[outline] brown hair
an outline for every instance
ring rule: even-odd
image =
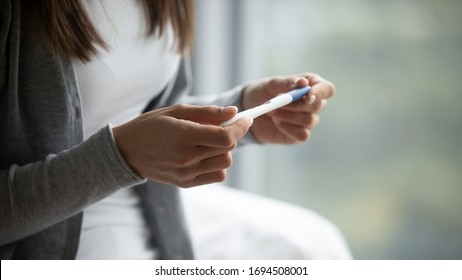
[[[77,57],[85,62],[89,61],[91,57],[97,54],[96,44],[107,49],[108,46],[91,22],[80,0],[36,0],[37,6],[34,12],[40,21],[43,22],[44,29],[48,36],[53,49],[58,53],[65,54]],[[167,23],[170,19],[176,38],[177,49],[180,53],[184,53],[186,49],[192,45],[194,30],[194,9],[192,0],[140,0],[144,6],[147,19],[148,17],[147,36],[152,36],[156,34],[162,35],[165,30]]]

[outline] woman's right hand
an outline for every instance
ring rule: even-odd
[[[233,117],[237,112],[237,107],[197,106],[181,104],[146,112],[128,123],[112,128],[118,149],[129,166],[141,177],[165,183],[174,184],[181,187],[189,187],[223,181],[226,176],[226,169],[232,165],[231,151],[236,147],[236,143],[249,129],[252,124],[251,118],[242,118],[231,125],[226,127],[220,127],[219,124]]]

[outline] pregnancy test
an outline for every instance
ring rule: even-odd
[[[263,104],[247,110],[240,112],[230,119],[220,124],[220,126],[224,127],[229,125],[233,123],[240,118],[246,116],[250,117],[254,119],[273,110],[277,109],[302,98],[309,93],[311,86],[307,86],[305,87],[299,88],[279,95],[269,100]]]

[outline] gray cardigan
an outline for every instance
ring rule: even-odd
[[[126,164],[116,147],[111,128],[106,126],[84,142],[83,135],[81,105],[75,77],[69,57],[62,57],[55,55],[31,18],[24,16],[27,8],[20,0],[0,0],[0,259],[71,259],[75,257],[80,234],[83,209],[122,188],[133,187],[140,196],[146,220],[151,231],[153,245],[159,249],[161,259],[188,259],[194,257],[184,221],[177,188],[139,178]],[[199,98],[190,95],[190,76],[189,63],[184,59],[176,76],[155,100],[151,100],[148,110],[182,102],[197,104],[240,105],[240,93],[243,87],[238,87],[224,94]]]

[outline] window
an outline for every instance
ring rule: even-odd
[[[317,72],[336,83],[336,96],[331,100],[309,142],[294,146],[263,146],[246,148],[237,155],[232,172],[231,185],[310,208],[331,220],[344,232],[355,257],[362,259],[460,259],[462,255],[462,204],[459,200],[462,196],[462,94],[460,88],[462,68],[462,2],[449,0],[433,1],[369,1],[255,0],[249,1],[201,0],[197,2],[198,18],[198,37],[195,60],[196,91],[210,93],[226,89],[237,83],[265,76],[290,74],[308,71]]]

